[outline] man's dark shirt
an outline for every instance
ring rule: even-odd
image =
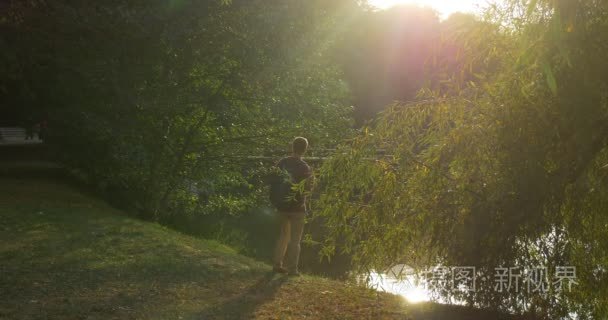
[[[282,159],[278,162],[277,166],[282,170],[286,170],[291,175],[293,184],[297,184],[308,178],[312,176],[312,170],[308,164],[304,160],[297,158],[293,156],[289,156]],[[299,212],[306,211],[306,197],[305,195],[299,199],[298,204],[289,210],[286,210],[286,212]],[[309,186],[305,189],[308,191]]]

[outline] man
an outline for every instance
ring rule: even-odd
[[[298,137],[293,140],[292,146],[293,154],[280,160],[277,165],[278,169],[286,171],[289,174],[291,185],[305,183],[305,192],[289,190],[291,194],[291,200],[286,204],[277,206],[279,214],[280,224],[280,236],[277,242],[275,250],[273,272],[286,273],[293,276],[299,276],[298,265],[299,257],[301,248],[300,244],[304,226],[306,213],[306,193],[310,190],[311,184],[312,171],[310,167],[302,158],[308,147],[308,140],[302,137]],[[284,261],[287,257],[285,268]]]

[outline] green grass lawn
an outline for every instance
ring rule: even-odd
[[[473,317],[463,308],[427,304],[408,306],[402,298],[387,294],[378,294],[370,290],[341,282],[310,276],[290,278],[272,274],[268,265],[240,255],[226,246],[184,235],[155,224],[132,219],[122,212],[65,184],[48,180],[0,178],[0,319],[297,319],[410,319],[412,315],[417,319],[496,319],[478,312]]]

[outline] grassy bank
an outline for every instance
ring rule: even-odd
[[[133,219],[102,201],[87,195],[65,184],[48,180],[4,178],[0,180],[0,255],[2,276],[0,280],[0,319],[297,319],[496,319],[491,315],[455,307],[447,307],[430,304],[408,306],[402,298],[387,294],[378,294],[370,290],[336,281],[315,277],[288,278],[272,274],[268,265],[240,255],[230,248],[214,242],[190,237],[158,225]]]

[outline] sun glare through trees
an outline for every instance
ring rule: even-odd
[[[114,0],[110,1],[38,0],[0,0],[0,199],[0,318],[203,319],[438,319],[589,320],[608,318],[608,0]]]
[[[379,9],[389,9],[389,8],[401,5],[415,5],[432,8],[438,12],[439,12],[442,17],[446,17],[453,13],[458,12],[469,13],[478,12],[487,4],[488,0],[464,0],[460,1],[450,0],[369,0],[368,2],[370,5]]]

